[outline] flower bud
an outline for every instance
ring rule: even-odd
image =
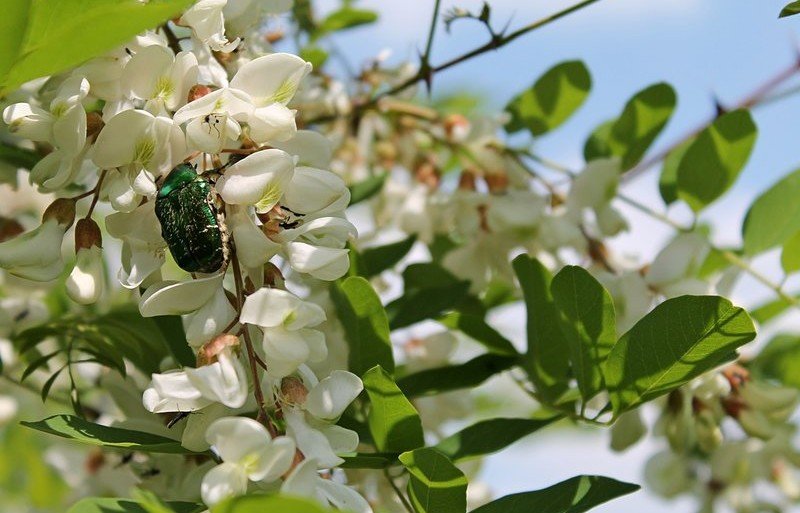
[[[105,125],[105,124],[102,118],[102,114],[98,112],[91,112],[86,115],[86,135],[87,139],[91,139],[97,136]]]
[[[43,223],[51,219],[55,219],[59,225],[63,226],[65,231],[71,227],[74,221],[76,209],[75,200],[67,198],[59,198],[49,205],[43,214],[42,219]]]
[[[737,419],[742,428],[748,435],[766,440],[772,438],[775,434],[775,427],[768,417],[761,411],[744,407],[739,413]]]
[[[690,475],[688,463],[682,456],[666,451],[657,454],[650,458],[645,467],[645,478],[651,490],[657,494],[666,498],[674,497],[689,490],[694,482],[694,478]]]
[[[61,252],[61,247],[66,230],[71,226],[75,216],[75,201],[68,199],[58,199],[47,208],[43,216],[42,224],[33,230],[0,243],[0,267],[17,276],[36,281],[49,281],[55,279],[63,271],[63,262]]]
[[[301,405],[305,403],[308,395],[308,390],[299,378],[291,376],[286,376],[281,381],[281,393],[285,402],[294,405]]]
[[[611,439],[610,446],[612,450],[619,452],[626,450],[637,442],[646,434],[647,430],[637,409],[620,415],[616,422],[611,428]]]
[[[723,434],[718,422],[713,413],[710,409],[703,409],[695,414],[695,431],[697,443],[701,450],[707,453],[713,452],[723,442]]]
[[[471,171],[466,169],[460,174],[458,188],[461,190],[472,191],[476,191],[476,179],[475,174]]]
[[[800,392],[792,388],[777,386],[755,381],[751,381],[742,387],[740,393],[742,398],[749,407],[763,412],[770,419],[777,422],[783,422],[792,414],[800,396]]]
[[[212,92],[211,88],[209,86],[201,84],[196,84],[189,89],[187,97],[187,103],[191,103],[191,102],[203,97]]]
[[[484,178],[491,193],[498,194],[502,194],[507,191],[509,184],[509,179],[507,174],[503,172],[503,173],[494,172],[492,173],[487,173]]]
[[[228,333],[224,333],[217,336],[202,346],[199,350],[197,356],[197,366],[199,367],[212,364],[218,360],[218,356],[227,348],[235,348],[239,346],[240,342],[238,337]]]
[[[446,116],[443,123],[446,135],[449,140],[456,142],[461,142],[465,140],[469,134],[470,130],[470,123],[468,119],[462,115],[458,114],[451,114]]]
[[[0,217],[0,242],[3,242],[12,238],[24,232],[24,228],[17,220]]]
[[[99,226],[91,219],[85,218],[79,220],[76,226],[75,234],[76,264],[65,283],[68,296],[79,304],[93,304],[99,299],[103,289],[104,269],[102,253],[102,238]]]

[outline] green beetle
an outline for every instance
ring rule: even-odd
[[[165,179],[157,195],[155,206],[155,212],[162,228],[162,236],[166,242],[174,259],[181,268],[189,272],[214,273],[227,264],[229,256],[228,235],[223,216],[217,208],[216,195],[209,180],[197,173],[193,166],[183,163],[174,168]]]

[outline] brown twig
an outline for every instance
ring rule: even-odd
[[[496,33],[488,42],[446,62],[437,66],[424,65],[411,77],[390,89],[380,92],[368,99],[359,103],[355,102],[351,113],[355,118],[363,111],[375,106],[380,99],[384,97],[394,95],[407,89],[420,81],[429,80],[432,75],[450,68],[487,52],[498,49],[524,35],[547,25],[570,14],[599,1],[600,0],[584,0],[574,5],[526,25],[506,35]],[[320,123],[334,120],[337,116],[326,115],[315,119],[307,120],[306,124]]]
[[[733,106],[729,110],[748,109],[756,106],[763,100],[767,98],[769,94],[786,81],[796,75],[800,69],[800,57],[789,66],[767,80]],[[662,150],[644,160],[622,176],[621,181],[629,181],[645,172],[664,159],[674,150],[697,135],[717,118],[717,114],[709,120],[695,127]]]

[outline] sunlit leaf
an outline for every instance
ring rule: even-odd
[[[638,491],[640,486],[600,476],[577,476],[542,490],[512,494],[498,499],[476,509],[471,513],[582,513],[610,500]]]
[[[39,421],[33,422],[20,422],[25,426],[40,431],[86,444],[147,452],[159,453],[192,454],[192,452],[182,447],[179,441],[170,439],[159,435],[126,429],[106,426],[87,421],[81,418],[69,415],[55,415]]]
[[[588,96],[591,85],[591,77],[587,68],[581,61],[568,61],[559,64],[549,70],[537,80],[533,86],[516,97],[504,109],[512,116],[505,129],[513,133],[527,128],[533,135],[541,135],[559,126],[580,107]]]
[[[754,255],[781,245],[800,230],[800,170],[798,169],[783,178],[758,197],[749,208],[743,224],[742,231],[745,254]]]
[[[756,141],[757,129],[749,112],[745,110],[737,110],[722,115],[699,134],[686,151],[677,169],[677,182],[678,196],[683,200],[696,212],[701,210],[724,194],[733,184],[746,164]]]
[[[8,0],[3,5],[4,11],[0,43],[0,84],[6,93],[25,82],[38,77],[54,74],[79,64],[125,43],[139,33],[156,26],[174,17],[191,4],[194,0],[154,0],[144,3],[137,0],[60,0],[56,2],[48,0]]]
[[[387,372],[378,365],[365,373],[362,378],[366,390],[370,400],[370,407],[368,417],[369,428],[378,451],[391,452],[400,452],[410,450],[424,445],[423,431],[420,419],[416,410]]]
[[[417,513],[462,513],[466,511],[466,498],[467,480],[463,473],[443,454],[433,448],[422,448],[400,454],[399,459],[409,472],[410,476],[407,490],[412,505]]]
[[[567,389],[569,378],[569,346],[562,333],[560,314],[557,309],[550,290],[551,274],[539,261],[526,255],[521,255],[513,260],[513,266],[523,291],[527,313],[527,338],[528,344],[527,353],[522,360],[524,367],[539,393],[553,403]]]
[[[592,398],[604,388],[601,366],[616,341],[616,321],[613,301],[610,295],[601,284],[582,267],[574,266],[566,266],[552,279],[551,292],[556,305],[568,322],[562,324],[562,332],[568,343],[573,371],[579,387],[585,400]]]
[[[348,365],[351,371],[360,375],[378,364],[391,373],[394,373],[394,362],[389,334],[387,317],[379,298],[368,281],[361,277],[350,277],[345,280],[331,285],[331,296],[345,332],[345,338],[349,346]]]
[[[738,357],[735,349],[755,338],[755,328],[747,313],[742,309],[734,306],[727,299],[715,296],[682,296],[665,301],[648,314],[623,335],[610,352],[604,368],[605,377],[615,415],[671,391],[703,373]]]

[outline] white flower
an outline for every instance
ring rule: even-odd
[[[290,139],[285,141],[278,141],[271,143],[274,147],[281,149],[298,158],[298,164],[315,168],[328,168],[331,163],[333,151],[330,141],[323,135],[318,132],[310,130],[298,130],[296,134]]]
[[[214,403],[219,403],[230,408],[238,408],[245,404],[248,394],[248,386],[246,370],[231,347],[226,347],[216,355],[217,361],[197,368],[185,368],[161,374],[153,374],[150,385],[143,394],[143,404],[147,410],[154,413],[175,412],[190,412],[202,409]]]
[[[110,236],[123,240],[121,256],[122,266],[118,273],[118,279],[123,286],[130,289],[139,287],[143,282],[163,265],[165,261],[164,252],[166,245],[161,235],[160,225],[154,211],[155,202],[149,201],[137,207],[131,213],[115,213],[106,217],[106,228]]]
[[[568,197],[568,203],[569,207],[586,208],[598,208],[608,203],[615,195],[619,181],[620,171],[619,159],[615,158],[596,159],[589,162],[586,167],[574,180]]]
[[[281,250],[280,244],[271,240],[255,222],[252,216],[248,213],[246,208],[234,205],[230,205],[227,209],[226,223],[236,246],[236,255],[245,268],[251,269],[260,268]]]
[[[648,284],[669,297],[685,294],[708,294],[712,286],[703,280],[698,279],[697,275],[710,250],[710,244],[704,236],[698,233],[681,233],[660,251],[649,268],[645,278]]]
[[[76,264],[66,281],[66,290],[70,298],[79,303],[86,305],[95,303],[99,298],[103,289],[103,283],[104,267],[103,262],[102,249],[98,246],[93,246],[86,248],[80,248],[76,254]]]
[[[183,106],[175,113],[173,120],[177,123],[181,124],[188,121],[186,128],[186,137],[190,148],[210,153],[217,153],[226,146],[230,147],[239,137],[242,131],[240,123],[247,121],[253,109],[250,98],[244,91],[223,87]]]
[[[6,269],[10,274],[36,281],[49,281],[57,278],[64,268],[61,250],[64,234],[71,227],[75,214],[75,205],[73,200],[60,199],[56,201],[44,212],[41,225],[31,231],[0,243],[0,268]]]
[[[330,505],[340,510],[357,513],[373,513],[367,501],[354,490],[345,485],[330,479],[323,479],[317,472],[318,463],[312,459],[306,459],[298,465],[287,478],[281,487],[281,493],[284,494],[315,499],[326,506]]]
[[[246,493],[248,481],[274,482],[290,469],[295,455],[295,444],[291,438],[283,436],[272,439],[264,426],[252,419],[241,417],[226,417],[217,420],[210,425],[206,433],[206,439],[224,462],[209,471],[202,480],[201,491],[203,501],[210,506],[215,504],[226,498]]]
[[[167,117],[154,115],[142,110],[126,110],[111,118],[100,133],[94,146],[93,161],[99,168],[106,169],[132,165],[136,173],[143,167],[156,178],[171,171],[186,155],[186,144],[184,135],[177,123]]]
[[[224,272],[200,278],[181,282],[171,281],[163,281],[150,286],[142,296],[139,306],[140,313],[145,317],[168,315],[186,315],[185,322],[187,341],[192,345],[202,344],[218,334],[234,320],[236,313],[227,298],[222,284]]]
[[[156,104],[150,110],[155,113],[163,113],[165,107],[173,111],[186,102],[188,91],[197,82],[198,68],[197,60],[192,52],[183,51],[176,55],[169,49],[159,45],[152,45],[138,51],[130,60],[125,67],[121,80],[128,96],[139,99],[152,101]]]
[[[300,166],[295,169],[294,174],[286,189],[284,198],[281,203],[292,211],[309,217],[320,217],[344,211],[350,200],[350,192],[343,180],[336,174],[329,171]]]
[[[294,112],[285,106],[293,98],[301,81],[311,70],[312,65],[295,55],[284,53],[274,53],[254,59],[242,66],[231,81],[230,86],[248,94],[255,107],[248,121],[250,128],[250,135],[256,142],[279,141],[286,141],[292,138],[296,132]]]
[[[238,46],[240,40],[229,41],[225,36],[225,32],[223,10],[228,0],[200,0],[187,10],[180,19],[180,24],[190,26],[197,38],[215,50],[225,52],[230,52]]]
[[[226,203],[238,205],[256,205],[256,211],[260,213],[269,211],[279,202],[294,173],[294,162],[292,157],[284,151],[275,149],[269,149],[256,152],[236,162],[226,169],[223,176],[216,182],[216,190]]]
[[[287,434],[296,440],[299,449],[307,458],[315,460],[321,468],[330,468],[338,465],[345,461],[336,454],[355,451],[358,445],[358,434],[351,430],[335,425],[335,423],[347,407],[363,391],[363,384],[357,376],[347,371],[336,370],[318,383],[312,373],[306,373],[306,381],[310,386],[306,394],[294,394],[298,397],[285,396],[283,412],[287,425]],[[297,380],[297,378],[283,378],[287,380]]]
[[[309,274],[318,279],[329,281],[337,279],[345,274],[349,268],[349,250],[345,248],[346,242],[357,235],[355,227],[347,220],[337,217],[326,217],[313,220],[294,229],[286,229],[278,234],[277,239],[284,243],[284,251],[292,268],[297,272]]]
[[[287,291],[269,288],[261,288],[246,298],[240,316],[240,322],[259,326],[263,333],[262,346],[270,376],[279,378],[290,374],[307,361],[322,361],[327,354],[323,333],[310,328],[319,324],[325,320],[325,313],[318,305],[304,301]]]

